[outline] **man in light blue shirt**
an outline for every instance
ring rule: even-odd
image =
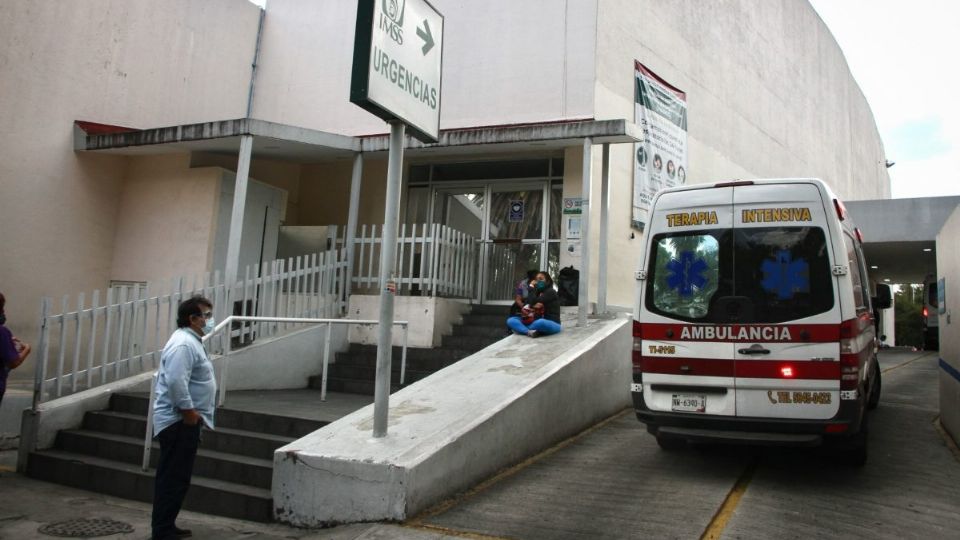
[[[157,379],[152,422],[156,438],[160,441],[161,452],[156,472],[152,519],[152,540],[170,540],[191,536],[191,531],[177,527],[175,522],[190,484],[193,466],[200,440],[200,430],[204,426],[213,430],[216,391],[217,387],[213,366],[202,344],[201,337],[212,331],[214,326],[211,301],[196,295],[178,305],[177,328],[163,349]]]

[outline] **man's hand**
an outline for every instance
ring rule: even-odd
[[[183,419],[184,424],[190,426],[194,426],[203,421],[199,413],[194,409],[185,409],[180,411]]]

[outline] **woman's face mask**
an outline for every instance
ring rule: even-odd
[[[540,291],[544,290],[546,287],[546,282],[543,280],[538,280],[536,284],[536,288],[539,292]]]
[[[0,314],[0,325],[4,325],[6,321],[6,317],[5,314]]]

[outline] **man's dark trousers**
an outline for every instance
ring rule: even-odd
[[[158,436],[161,448],[160,457],[156,473],[152,519],[152,540],[176,539],[175,522],[190,484],[193,467],[200,440],[201,422],[194,426],[189,426],[180,421],[164,429]]]

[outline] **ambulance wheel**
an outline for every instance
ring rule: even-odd
[[[871,378],[871,382],[867,404],[867,408],[871,410],[876,409],[879,404],[881,393],[882,384],[881,379],[881,373],[878,366],[875,365],[873,369],[874,372]]]
[[[657,435],[656,438],[658,444],[661,449],[669,452],[682,450],[686,445],[686,441],[680,438],[662,435]]]
[[[864,416],[861,422],[861,428],[859,433],[837,444],[836,451],[838,455],[840,463],[847,466],[857,468],[862,467],[866,464],[868,456],[868,439],[867,416],[865,411]]]

